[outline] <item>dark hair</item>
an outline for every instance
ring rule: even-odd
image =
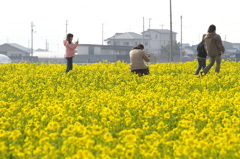
[[[68,34],[67,35],[66,40],[67,40],[70,45],[71,43],[70,38],[74,37],[72,36],[74,35],[70,33]]]
[[[144,45],[143,44],[139,44],[137,45],[132,49],[139,49],[143,50],[144,49]]]
[[[212,24],[213,25],[210,25],[208,29],[208,33],[212,33],[216,31],[216,26]]]

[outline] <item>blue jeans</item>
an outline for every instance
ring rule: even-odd
[[[68,57],[66,58],[67,60],[67,64],[66,73],[68,73],[71,69],[72,71],[73,65],[73,57]]]
[[[202,71],[206,66],[206,58],[197,58],[198,60],[198,67],[195,73],[195,74],[199,74],[199,72],[202,68]]]

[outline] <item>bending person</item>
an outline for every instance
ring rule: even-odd
[[[131,72],[138,74],[141,78],[142,75],[147,75],[149,74],[149,70],[148,65],[147,67],[144,63],[145,60],[145,62],[149,62],[150,60],[150,54],[147,54],[145,53],[143,44],[139,44],[133,48],[130,52],[129,54],[130,56],[130,68]]]

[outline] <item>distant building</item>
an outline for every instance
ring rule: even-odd
[[[182,43],[182,48],[189,47],[190,47],[190,44],[186,43]]]
[[[111,37],[105,40],[106,42],[107,40],[107,45],[120,46],[135,46],[140,43],[142,43],[143,36],[139,34],[132,32],[128,32],[124,33],[116,33]]]
[[[191,56],[189,57],[195,58],[197,56],[197,52],[195,46],[185,46],[184,49],[184,55],[182,56]]]
[[[140,43],[144,44],[145,49],[147,52],[156,53],[156,54],[161,53],[161,49],[163,46],[167,46],[170,42],[170,30],[164,29],[149,29],[141,33],[143,35],[132,32],[121,33],[117,33],[113,36],[105,40],[105,42],[106,40],[108,45],[125,46],[135,46]],[[176,32],[172,32],[173,40],[174,41],[176,41]]]
[[[37,56],[38,58],[38,62],[51,63],[66,63],[66,58],[65,60],[64,53],[62,52],[58,52],[44,51],[40,52],[40,51],[41,50],[37,51],[34,52],[34,56]]]
[[[30,56],[30,49],[15,43],[6,43],[1,45],[0,46],[0,54],[2,54],[6,55],[10,58],[13,63],[24,62],[26,61],[31,62],[38,62],[38,61],[37,57],[33,56]]]
[[[74,58],[74,62],[79,63],[94,63],[102,61],[115,62],[119,60],[122,61],[129,62],[129,53],[132,48],[132,46],[126,46],[108,45],[103,45],[85,44],[79,44],[77,48],[77,53]]]
[[[0,45],[0,54],[3,54],[9,56],[29,56],[30,54],[30,49],[22,46],[18,44],[14,43],[6,43],[2,45]]]
[[[237,52],[240,52],[240,43],[232,43],[233,48],[237,49]]]
[[[149,51],[147,52],[156,53],[160,53],[161,48],[168,45],[170,42],[170,30],[166,29],[149,29],[141,33],[145,37],[143,38],[145,49]],[[172,32],[172,40],[175,41],[176,41],[176,32]]]

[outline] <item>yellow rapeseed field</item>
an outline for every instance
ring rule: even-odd
[[[197,61],[182,63],[170,63],[150,64],[150,75],[140,77],[129,72],[129,64],[121,62],[111,63],[99,63],[88,65],[74,65],[73,70],[66,75],[65,71],[66,65],[58,64],[40,64],[36,63],[6,64],[0,65],[0,159],[7,159],[117,159],[195,159],[236,159],[240,157],[240,62],[222,61],[220,77],[214,73],[214,66],[206,76],[202,77],[193,75],[197,66]]]

